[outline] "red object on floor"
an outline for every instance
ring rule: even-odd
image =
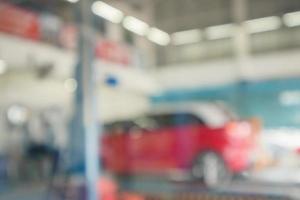
[[[137,194],[129,193],[123,193],[121,196],[121,200],[143,200],[146,199],[142,196]]]
[[[118,198],[117,199],[118,188],[116,183],[112,180],[108,178],[104,177],[100,179],[98,183],[98,188],[99,196],[101,200],[117,200]]]

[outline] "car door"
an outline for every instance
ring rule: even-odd
[[[168,169],[174,165],[173,159],[172,152],[174,148],[174,140],[172,136],[171,130],[162,123],[162,116],[158,115],[152,115],[150,116],[145,116],[136,120],[135,119],[136,126],[130,133],[130,137],[128,145],[130,149],[129,150],[130,153],[131,167],[134,171],[151,172],[159,172],[164,171]]]
[[[130,164],[130,168],[132,172],[140,172],[149,171],[151,162],[150,160],[152,148],[151,133],[155,129],[154,126],[156,126],[155,121],[147,116],[143,116],[134,120],[134,124],[131,128],[127,137],[127,148],[128,156]]]
[[[176,139],[173,125],[171,123],[173,116],[172,114],[157,114],[150,117],[156,120],[157,125],[152,131],[148,133],[148,142],[151,149],[148,154],[148,158],[149,164],[152,170],[160,172],[165,172],[176,168],[176,156],[175,158],[174,153],[176,143]]]
[[[126,124],[129,123],[124,121],[122,122],[116,122],[110,125],[102,139],[102,146],[101,144],[102,152],[102,156],[105,168],[111,171],[119,173],[126,173],[128,170],[128,164],[127,143],[127,135]]]
[[[199,144],[201,144],[202,136],[205,132],[205,125],[203,120],[196,116],[190,113],[179,112],[172,115],[172,119],[171,121],[173,129],[173,136],[176,141],[174,152],[175,159],[176,157],[177,168],[185,168],[189,166],[192,162],[198,152],[199,148]]]

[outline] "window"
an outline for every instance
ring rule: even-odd
[[[185,113],[181,113],[179,114],[174,114],[173,119],[174,117],[173,121],[174,125],[183,125],[200,124],[204,124],[204,121],[197,117],[191,114]]]
[[[104,125],[104,129],[106,133],[111,134],[117,134],[126,133],[130,131],[130,130],[134,125],[132,121],[118,121],[120,122],[116,122]]]
[[[138,126],[138,128],[149,130],[151,130],[159,128],[159,123],[157,118],[148,116],[146,116],[144,117],[139,118],[133,122]]]
[[[158,126],[163,127],[173,126],[180,125],[200,124],[204,124],[204,121],[201,119],[192,114],[186,113],[178,113],[174,114],[166,114],[150,116],[153,118],[157,120]]]

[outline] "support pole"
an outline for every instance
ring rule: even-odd
[[[95,71],[93,63],[94,59],[94,47],[95,35],[93,29],[92,23],[91,0],[80,0],[77,4],[77,12],[79,20],[78,23],[79,27],[78,56],[78,62],[75,69],[75,78],[78,84],[78,86],[75,94],[74,111],[74,116],[71,125],[70,138],[71,160],[70,165],[77,174],[84,177],[88,200],[99,200],[97,185],[100,173],[99,164],[99,138],[97,106],[97,99],[95,75]]]
[[[247,80],[250,74],[251,74],[250,53],[249,35],[247,31],[244,23],[247,19],[248,13],[248,0],[232,0],[233,15],[232,16],[233,20],[236,25],[236,27],[234,37],[234,49],[238,67],[239,77],[242,81]]]

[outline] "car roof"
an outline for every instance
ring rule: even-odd
[[[175,113],[189,113],[195,115],[201,119],[209,126],[214,127],[218,127],[222,126],[227,122],[237,117],[223,104],[219,102],[191,102],[189,103],[174,103],[162,104],[154,106],[151,109],[147,114],[150,115],[177,114]]]
[[[202,120],[207,126],[212,127],[219,127],[223,126],[229,121],[237,118],[233,112],[227,108],[225,104],[221,102],[185,102],[183,103],[166,103],[154,105],[150,107],[148,111],[142,114],[132,117],[124,119],[120,119],[110,122],[105,123],[106,127],[114,126],[118,124],[130,123],[139,118],[145,116],[150,116],[154,117],[160,115],[164,115],[181,114],[179,113],[187,114],[191,114],[196,116]]]

